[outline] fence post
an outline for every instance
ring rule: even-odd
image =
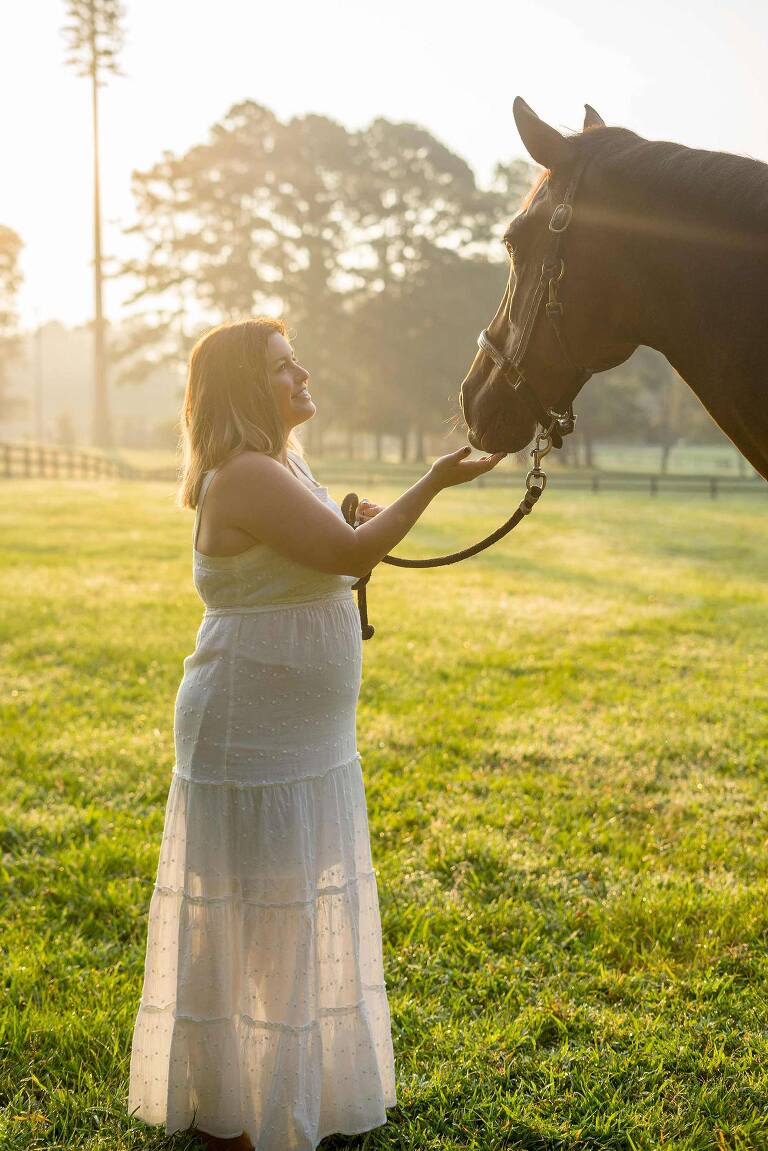
[[[597,474],[593,474],[591,484],[592,488],[592,492],[596,494],[599,492],[599,477]]]
[[[4,477],[8,479],[12,478],[12,446],[9,444],[3,444],[4,470]]]
[[[651,496],[656,496],[658,492],[658,478],[653,474],[650,479],[650,492]]]
[[[709,482],[710,494],[710,499],[716,499],[718,494],[718,482],[716,477],[711,477]]]

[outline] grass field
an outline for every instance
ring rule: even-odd
[[[375,638],[367,644],[358,729],[379,887],[399,1099],[386,1126],[358,1139],[329,1138],[322,1146],[416,1151],[467,1149],[768,1149],[768,749],[768,498],[724,499],[568,494],[548,491],[533,516],[491,552],[460,566],[423,573],[377,567],[368,589]],[[191,582],[191,514],[176,511],[168,484],[13,481],[0,488],[2,537],[2,950],[3,955],[0,1148],[191,1149],[198,1141],[130,1120],[126,1110],[130,1035],[141,989],[147,916],[173,759],[173,705],[185,655],[192,650],[202,610]],[[467,486],[442,492],[398,552],[417,556],[466,544],[507,518],[510,493]],[[381,483],[358,494],[388,502],[401,491]]]

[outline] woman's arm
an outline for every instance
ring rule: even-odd
[[[443,487],[466,481],[486,472],[498,462],[501,456],[460,461],[464,448],[438,461],[400,497],[355,530],[346,524],[276,460],[263,453],[246,451],[234,458],[218,480],[223,481],[215,495],[215,502],[229,523],[245,531],[289,558],[320,571],[359,577],[366,574],[405,537],[432,500]],[[215,482],[208,498],[214,496]]]

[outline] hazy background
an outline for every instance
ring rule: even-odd
[[[419,124],[471,167],[481,189],[491,185],[495,165],[520,158],[522,150],[511,116],[512,97],[521,93],[539,114],[565,129],[579,129],[585,100],[593,104],[609,123],[623,124],[647,136],[768,158],[767,7],[745,0],[728,5],[680,0],[623,6],[594,0],[578,6],[556,0],[446,5],[430,2],[380,5],[290,0],[271,10],[244,0],[220,0],[215,6],[201,0],[126,0],[120,77],[109,77],[101,93],[101,153],[104,248],[113,269],[136,250],[123,232],[138,219],[130,175],[155,166],[167,150],[180,157],[205,140],[231,107],[247,99],[272,111],[283,124],[312,112],[337,122],[350,132],[364,130],[375,118]],[[2,415],[0,439],[34,437],[33,383],[42,381],[44,439],[87,440],[90,378],[88,324],[92,311],[91,132],[89,83],[65,65],[64,0],[5,0],[0,41],[0,92],[4,109],[4,173],[0,193],[0,224],[15,231],[23,241],[16,309],[24,341],[8,376],[19,405]],[[145,380],[111,370],[110,395],[117,443],[171,443],[184,362],[183,354]],[[448,401],[472,354],[471,337],[463,353],[463,337],[444,365],[446,403],[427,432],[443,432],[451,410]],[[125,304],[134,285],[123,277],[106,285],[106,314],[114,333],[134,310]],[[318,375],[318,426],[323,424],[323,382],[332,396],[333,336],[324,375]],[[188,300],[190,328],[204,318],[193,299]],[[339,413],[349,406],[338,399],[332,424],[339,431]],[[637,437],[647,436],[648,420],[633,425]],[[467,334],[478,326],[476,314],[467,317]]]

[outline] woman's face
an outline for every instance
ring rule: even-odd
[[[268,376],[279,411],[287,432],[315,415],[316,407],[309,394],[308,387],[309,374],[296,360],[290,342],[280,333],[273,333],[269,338],[267,344],[267,364]]]

